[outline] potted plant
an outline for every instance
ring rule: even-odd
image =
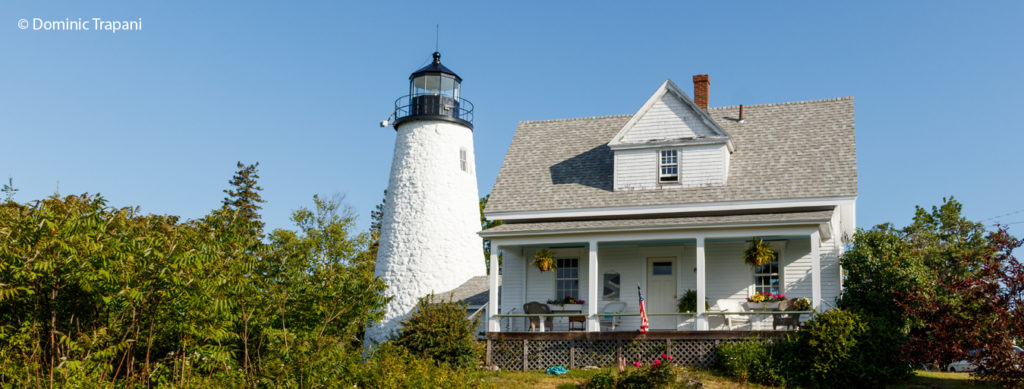
[[[683,313],[690,312],[696,312],[697,304],[697,292],[694,290],[688,290],[684,293],[683,297],[678,300],[678,311]],[[710,310],[710,305],[705,301],[705,311]]]
[[[750,246],[746,250],[744,254],[744,261],[748,264],[754,267],[759,267],[763,265],[768,264],[776,260],[777,253],[772,250],[769,244],[761,238],[755,237],[752,241]]]
[[[554,254],[548,249],[542,249],[535,252],[535,257],[533,263],[540,271],[547,271],[552,270],[556,268]]]
[[[779,302],[786,299],[784,294],[774,294],[770,292],[761,293],[759,292],[747,298],[746,306],[751,309],[764,310],[778,309]]]
[[[807,311],[811,309],[810,301],[806,298],[795,298],[793,302],[793,308],[798,311]]]
[[[576,299],[570,296],[564,296],[563,298],[557,299],[551,299],[547,301],[547,304],[557,306],[562,310],[582,310],[582,306],[586,301],[581,299]]]

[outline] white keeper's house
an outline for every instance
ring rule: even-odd
[[[487,332],[525,331],[541,317],[522,316],[525,304],[570,296],[585,301],[575,318],[588,333],[613,329],[602,325],[610,311],[623,313],[613,331],[635,331],[639,326],[638,286],[646,298],[651,330],[703,330],[728,328],[723,312],[742,308],[746,298],[761,291],[808,298],[818,310],[833,308],[842,288],[842,270],[838,260],[855,229],[857,178],[853,98],[847,97],[808,101],[708,108],[709,76],[696,75],[693,100],[670,80],[663,83],[635,114],[520,122],[483,214],[490,220],[504,220],[504,224],[479,233],[491,242],[491,264],[502,257],[501,274],[490,272]],[[754,238],[763,238],[777,254],[777,262],[756,268],[744,263],[744,252]],[[691,289],[712,308],[697,303],[696,314],[677,314],[677,300]],[[541,271],[533,263],[538,249],[554,252],[556,271]],[[555,330],[569,329],[570,317],[554,317]],[[766,329],[755,317],[749,316],[748,329]]]

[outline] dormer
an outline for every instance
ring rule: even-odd
[[[627,190],[685,188],[726,185],[730,156],[734,149],[730,135],[714,122],[707,112],[709,81],[707,75],[694,76],[695,94],[700,105],[694,102],[670,80],[666,80],[624,126],[608,144],[614,155],[614,191]]]

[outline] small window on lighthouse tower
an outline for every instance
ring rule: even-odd
[[[467,157],[467,151],[465,148],[461,148],[460,151],[460,166],[461,170],[465,172],[469,172],[469,167]]]

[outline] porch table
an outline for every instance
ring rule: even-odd
[[[586,315],[576,315],[572,316],[567,316],[567,327],[568,331],[572,331],[572,323],[577,322],[585,323],[583,330],[587,329],[586,328]],[[567,314],[581,314],[583,310],[571,309],[564,309],[556,310],[552,309],[550,313]],[[543,330],[543,322],[542,324],[542,332]]]

